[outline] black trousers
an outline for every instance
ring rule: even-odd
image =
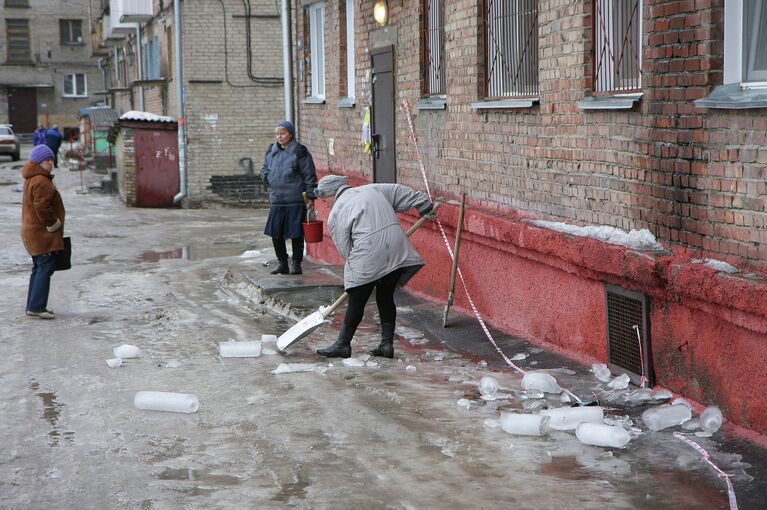
[[[345,325],[355,331],[362,319],[364,314],[364,310],[371,293],[375,289],[377,306],[381,323],[395,323],[396,319],[396,306],[394,302],[394,295],[401,272],[400,268],[386,275],[378,280],[357,287],[346,289],[346,291],[349,295],[347,310],[343,321]]]
[[[274,248],[276,256],[279,261],[288,261],[288,255],[286,247],[286,241],[284,237],[279,238],[272,238]],[[299,238],[291,238],[292,250],[292,260],[300,263],[303,259],[304,241],[303,237]]]

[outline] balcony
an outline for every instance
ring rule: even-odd
[[[121,22],[145,23],[153,18],[153,0],[118,0],[118,3],[122,3],[122,13],[120,17]]]
[[[101,19],[103,20],[102,29],[102,40],[101,44],[104,46],[113,46],[121,44],[125,40],[125,35],[115,32],[112,27],[111,20],[111,16],[105,16]]]
[[[123,0],[110,0],[110,21],[112,32],[118,34],[127,34],[134,33],[139,23],[131,22],[125,22],[121,21],[124,11],[123,9],[126,2]]]
[[[105,44],[104,43],[103,18],[100,18],[94,22],[91,34],[91,43],[92,55],[96,57],[101,57],[108,56],[109,53]]]

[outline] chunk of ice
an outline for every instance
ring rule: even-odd
[[[530,390],[519,392],[518,396],[520,400],[535,399],[539,399],[544,398],[545,394],[543,391],[536,389],[530,389]]]
[[[691,409],[692,409],[692,404],[687,400],[681,397],[678,397],[671,402],[671,405],[683,405]]]
[[[611,379],[612,375],[610,370],[606,364],[592,364],[592,370],[595,376],[599,381],[603,382],[607,382]]]
[[[269,348],[264,348],[262,347],[261,355],[276,355],[277,353],[277,351],[273,349]]]
[[[700,424],[698,419],[694,418],[692,418],[682,423],[681,427],[685,430],[691,431],[700,428]]]
[[[133,358],[138,358],[140,355],[140,349],[133,345],[125,344],[120,346],[113,349],[113,353],[115,357],[124,359]]]
[[[626,389],[630,381],[630,377],[624,373],[614,378],[609,384],[608,382],[608,387],[612,389]]]
[[[199,408],[199,401],[196,395],[182,393],[151,391],[138,391],[134,398],[134,405],[137,409],[161,411],[185,413],[195,413]]]
[[[467,399],[463,398],[457,401],[456,404],[460,407],[465,409],[469,409],[471,405],[471,401]]]
[[[365,362],[361,359],[357,358],[347,358],[342,360],[342,362],[344,366],[351,367],[360,367],[365,366]]]
[[[179,360],[175,359],[171,359],[170,361],[169,359],[165,366],[167,368],[177,368],[181,366],[181,364]]]
[[[228,341],[219,343],[220,355],[222,358],[233,357],[258,357],[261,353],[261,341]]]
[[[713,433],[719,430],[722,424],[723,416],[719,408],[715,406],[709,406],[702,412],[699,418],[699,422],[702,429],[706,432]]]
[[[549,428],[548,425],[550,417],[538,414],[529,414],[501,412],[500,425],[503,430],[509,434],[518,435],[540,436],[548,432]]]
[[[666,389],[659,389],[651,392],[652,399],[657,400],[668,400],[673,398],[673,393]]]
[[[268,334],[262,334],[261,338],[261,342],[277,342],[277,338],[278,339],[276,335]]]
[[[523,409],[527,412],[536,412],[545,409],[547,405],[546,401],[542,399],[538,399],[532,400],[528,399],[523,401],[522,404]]]
[[[614,426],[598,423],[583,422],[578,425],[575,432],[576,436],[582,443],[595,446],[621,448],[628,444],[631,438],[629,432],[620,426]]]
[[[496,428],[500,427],[500,420],[498,419],[490,418],[486,418],[483,423],[484,427],[489,428]]]
[[[549,425],[551,429],[558,430],[573,430],[577,428],[579,424],[585,422],[602,424],[604,419],[604,411],[602,407],[596,406],[582,406],[578,407],[565,407],[554,409],[543,410],[539,414],[550,417]]]
[[[118,357],[106,360],[106,362],[109,368],[116,368],[121,366],[122,364],[122,358]]]
[[[481,395],[486,396],[492,397],[497,393],[498,387],[498,381],[494,377],[490,376],[485,376],[480,379],[479,386],[479,391]]]
[[[412,365],[408,365],[406,368],[406,371],[410,372],[414,372],[416,371],[416,367]]]
[[[524,375],[522,382],[522,388],[526,390],[539,390],[548,393],[559,393],[562,391],[555,378],[552,376],[544,372],[530,371]]]
[[[374,368],[379,366],[379,363],[374,361],[367,361],[366,364],[367,368],[368,367]]]
[[[324,366],[320,366],[314,363],[280,363],[280,365],[270,373],[275,374],[309,372],[322,373],[326,372],[328,367]]]
[[[648,409],[642,413],[642,419],[650,430],[657,431],[670,427],[679,425],[691,419],[692,414],[690,408],[683,405],[665,405]]]
[[[241,258],[252,258],[259,257],[262,253],[258,250],[247,250],[240,255]]]
[[[517,353],[510,359],[513,361],[520,361],[526,359],[528,356],[528,354],[524,353]]]

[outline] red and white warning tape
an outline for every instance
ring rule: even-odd
[[[738,510],[737,502],[733,486],[730,479],[730,475],[725,472],[712,462],[709,453],[701,446],[679,432],[673,432],[673,436],[685,442],[699,453],[701,454],[703,458],[717,473],[718,477],[724,479],[727,485],[729,504],[731,510]]]
[[[457,273],[462,283],[463,289],[473,313],[480,325],[486,336],[495,349],[503,359],[509,366],[520,374],[524,375],[527,372],[517,365],[503,352],[494,339],[469,292],[460,267],[457,267]],[[406,97],[403,99],[400,106],[405,111],[410,132],[410,136],[415,148],[417,158],[427,194],[432,197],[426,172],[414,127],[412,116],[412,110]],[[451,260],[455,257],[442,224],[437,217],[436,221],[440,231],[443,241],[450,256]],[[584,404],[582,400],[568,389],[562,389],[580,405]]]

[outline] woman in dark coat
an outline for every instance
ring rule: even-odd
[[[302,223],[306,221],[307,209],[313,209],[314,191],[317,186],[316,172],[312,157],[307,148],[295,140],[295,128],[290,121],[281,121],[275,128],[276,142],[271,145],[265,156],[260,175],[263,182],[271,187],[269,198],[271,206],[264,233],[272,238],[276,256],[279,263],[271,274],[301,274],[304,245]],[[288,255],[286,247],[286,239],[291,239],[292,255],[290,267],[288,265]],[[309,206],[305,204],[303,196],[305,191],[310,199]]]
[[[47,306],[51,277],[55,269],[55,258],[53,253],[64,249],[63,233],[65,217],[65,211],[62,199],[54,184],[51,172],[53,167],[54,155],[50,148],[45,145],[38,145],[32,149],[29,160],[25,164],[22,170],[22,175],[24,179],[22,205],[22,216],[21,235],[23,243],[33,261],[33,267],[30,279],[26,310],[27,316],[45,319],[54,319],[56,315]]]

